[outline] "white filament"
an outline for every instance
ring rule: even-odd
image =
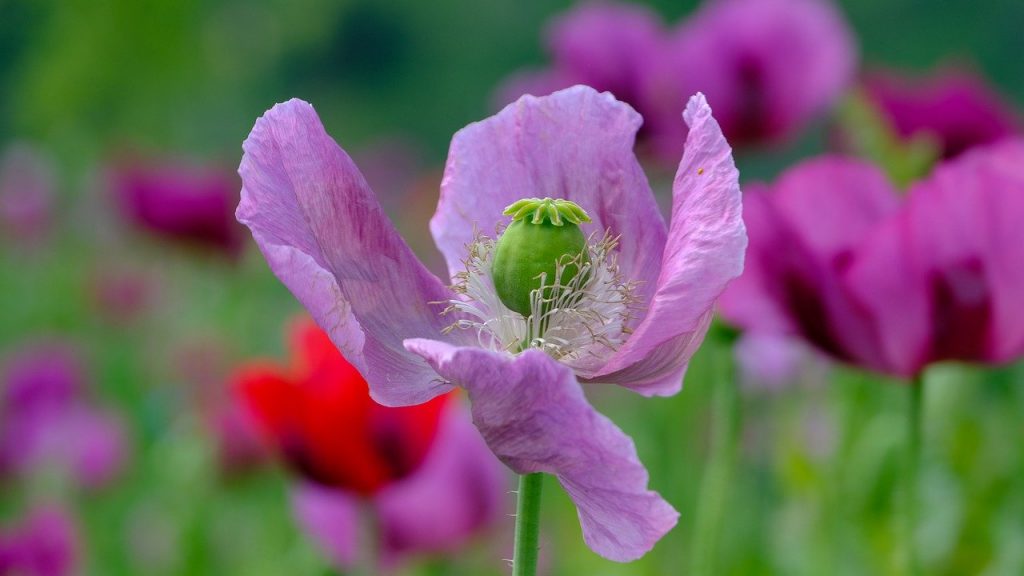
[[[541,274],[541,288],[531,292],[531,315],[526,317],[506,307],[497,295],[491,272],[496,241],[481,235],[470,246],[465,270],[457,275],[454,290],[461,298],[450,301],[447,312],[459,312],[459,319],[447,329],[476,330],[479,345],[487,349],[515,354],[527,348],[537,348],[576,369],[591,369],[599,367],[607,358],[607,354],[622,344],[628,336],[628,325],[633,304],[634,284],[623,282],[614,254],[617,240],[606,233],[598,242],[588,242],[589,262],[579,256],[556,263],[555,277],[550,279]],[[579,271],[567,282],[563,282],[564,273],[570,267]]]

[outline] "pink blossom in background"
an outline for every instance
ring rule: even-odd
[[[13,144],[7,146],[0,155],[0,236],[23,245],[31,245],[40,241],[50,233],[53,224],[55,178],[53,163],[39,151],[28,144]]]
[[[70,576],[78,573],[79,539],[73,520],[63,511],[55,507],[44,507],[33,510],[17,525],[0,528],[0,574],[14,576]]]
[[[357,548],[380,554],[380,562],[394,565],[406,554],[453,553],[472,537],[485,531],[500,518],[505,490],[500,465],[484,444],[454,392],[418,406],[395,408],[382,406],[371,400],[365,380],[308,317],[295,323],[291,335],[292,357],[288,367],[266,362],[249,362],[238,370],[233,379],[239,406],[247,410],[265,439],[301,479],[292,497],[298,521],[340,568],[368,559],[355,557]]]
[[[122,265],[104,265],[95,271],[91,283],[92,300],[96,310],[103,319],[113,324],[120,325],[130,324],[138,319],[153,306],[157,298],[157,282],[147,271]]]
[[[952,158],[973,147],[993,143],[1020,133],[1022,125],[1019,117],[991,86],[986,84],[983,78],[965,69],[946,68],[938,70],[925,76],[906,76],[893,71],[877,71],[868,75],[863,84],[866,95],[899,136],[906,138],[924,134],[934,137],[944,158]]]
[[[676,524],[678,513],[648,486],[648,476],[629,437],[589,405],[580,382],[615,382],[645,395],[670,395],[679,391],[687,363],[706,333],[717,296],[742,269],[746,238],[741,217],[739,181],[729,147],[702,95],[692,97],[684,115],[690,129],[674,185],[672,224],[667,226],[632,149],[642,119],[628,105],[579,85],[542,98],[524,97],[491,118],[469,125],[454,136],[431,229],[436,243],[445,255],[453,284],[467,277],[468,249],[504,221],[504,207],[528,195],[573,200],[591,215],[592,223],[582,225],[584,234],[606,232],[615,239],[616,270],[635,287],[636,317],[623,313],[601,328],[617,341],[611,345],[588,338],[582,326],[561,362],[537,346],[516,354],[508,352],[523,341],[516,334],[483,334],[487,327],[501,326],[484,320],[465,329],[446,330],[455,320],[473,313],[497,315],[511,323],[527,321],[497,304],[463,300],[419,262],[385,217],[378,201],[347,154],[328,136],[310,104],[296,100],[277,105],[260,118],[244,144],[242,200],[236,214],[251,230],[270,266],[367,381],[375,401],[394,406],[421,405],[459,386],[470,396],[473,419],[492,452],[517,473],[547,472],[556,475],[577,506],[585,541],[598,554],[623,562],[641,557]],[[442,310],[467,303],[453,318]],[[486,287],[488,271],[477,271]]]
[[[446,412],[435,445],[418,471],[406,478],[385,488],[365,504],[353,493],[310,483],[298,484],[292,495],[293,508],[299,523],[338,566],[351,566],[360,562],[359,549],[374,549],[363,545],[368,537],[380,548],[381,562],[386,566],[396,566],[408,555],[454,553],[471,538],[504,517],[505,482],[500,468],[482,463],[493,462],[493,458],[461,406],[451,406]],[[373,524],[377,534],[360,534],[359,527]],[[361,518],[360,514],[372,514],[376,517],[371,523]]]
[[[829,0],[720,0],[707,2],[674,31],[651,79],[649,89],[660,115],[650,119],[655,151],[672,159],[682,148],[683,136],[676,121],[683,98],[694,91],[703,91],[714,108],[726,135],[736,146],[778,143],[793,136],[813,119],[824,115],[853,81],[858,62],[857,49],[853,34],[839,9]]]
[[[764,332],[750,332],[742,335],[734,347],[734,355],[740,375],[740,380],[747,389],[756,390],[779,390],[796,383],[807,360],[807,354],[801,342],[792,337]]]
[[[84,372],[77,356],[66,343],[40,343],[27,346],[13,354],[7,363],[0,400],[0,473],[21,477],[30,476],[38,471],[53,467],[69,475],[85,488],[98,488],[111,482],[123,467],[128,449],[124,425],[116,414],[92,406],[85,397]]]
[[[862,161],[837,157],[814,158],[790,169],[771,187],[749,187],[743,212],[751,238],[746,272],[722,297],[722,315],[746,330],[798,335],[833,357],[877,371],[904,377],[915,376],[931,363],[949,360],[991,363],[1007,362],[1024,355],[1024,263],[1024,244],[1018,241],[1019,224],[1024,218],[1024,140],[1016,139],[974,149],[939,165],[931,176],[912,185],[906,198],[901,197],[877,167]]]
[[[178,159],[130,157],[115,163],[110,171],[110,182],[119,213],[129,223],[139,229],[162,238],[211,250],[233,258],[239,255],[242,248],[242,231],[233,217],[233,207],[237,201],[238,177],[227,169],[213,165],[202,165]]]
[[[791,137],[838,101],[844,89],[852,83],[858,60],[854,37],[841,12],[830,0],[723,0],[706,2],[693,14],[669,30],[653,12],[637,5],[606,2],[583,3],[552,21],[546,36],[553,63],[549,69],[514,73],[497,91],[496,101],[505,105],[524,93],[540,95],[580,83],[602,91],[609,91],[638,110],[645,119],[640,145],[671,166],[683,152],[687,127],[678,121],[689,95],[699,91],[706,95],[727,138],[735,145],[773,144]]]

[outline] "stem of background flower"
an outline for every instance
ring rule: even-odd
[[[379,562],[380,558],[379,537],[380,539],[377,513],[371,501],[365,499],[359,507],[359,524],[358,544],[359,555],[356,559],[358,563],[354,572],[354,576],[379,576],[380,570]]]
[[[905,526],[904,541],[907,565],[907,574],[914,576],[920,573],[920,568],[915,536],[918,523],[919,471],[922,440],[922,412],[925,380],[923,374],[919,374],[910,383],[907,424],[907,444],[905,468],[905,511]]]
[[[539,552],[540,503],[544,478],[542,473],[533,473],[520,476],[518,494],[513,562],[513,576],[535,576]]]
[[[733,475],[738,448],[739,410],[739,393],[733,371],[732,346],[724,346],[714,355],[715,373],[710,454],[702,479],[697,507],[693,541],[690,552],[692,561],[690,574],[694,576],[708,576],[716,573],[719,546]]]

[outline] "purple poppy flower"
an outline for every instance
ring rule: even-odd
[[[29,244],[36,242],[46,236],[52,226],[55,178],[54,171],[50,161],[38,151],[24,143],[7,146],[0,158],[0,234],[10,239]]]
[[[235,258],[242,249],[242,233],[232,216],[232,208],[237,198],[237,178],[229,172],[213,166],[201,166],[176,160],[146,160],[134,159],[118,163],[112,171],[111,183],[121,216],[140,229],[174,241],[187,243],[215,250]]]
[[[1024,353],[1024,306],[1018,296],[1024,289],[1023,253],[1017,240],[1020,219],[1024,217],[1024,140],[1010,140],[1001,144],[977,148],[939,166],[930,177],[913,185],[905,202],[876,167],[857,160],[829,157],[812,160],[792,168],[771,188],[748,189],[744,212],[751,240],[747,272],[722,296],[723,315],[749,330],[797,334],[832,356],[873,370],[906,377],[917,375],[930,363],[953,360],[994,363],[1012,360]]]
[[[79,543],[74,521],[58,508],[48,507],[38,509],[30,513],[20,526],[10,528],[0,535],[0,574],[15,574],[27,576],[63,576],[72,574],[76,571]]]
[[[357,493],[310,483],[301,484],[293,491],[293,505],[298,521],[338,567],[348,567],[357,564],[361,538],[369,538],[378,543],[382,565],[394,566],[409,554],[436,553],[453,553],[469,539],[502,516],[504,491],[504,482],[496,462],[461,408],[453,404],[443,415],[438,437],[423,463],[412,475],[389,485],[365,502]],[[379,533],[370,535],[360,534],[360,510],[363,506],[375,517],[374,528]]]
[[[0,397],[0,471],[5,474],[28,475],[39,469],[52,466],[72,475],[83,486],[93,488],[106,484],[121,470],[127,449],[123,425],[117,416],[89,405],[84,398],[84,378],[81,365],[69,346],[58,343],[44,343],[27,347],[14,356],[7,368],[3,393]]]
[[[659,47],[665,32],[660,17],[649,9],[638,5],[598,1],[581,4],[554,19],[546,29],[546,43],[553,60],[551,69],[521,72],[510,77],[497,92],[497,100],[501,107],[516,100],[523,94],[543,95],[578,84],[586,85],[601,91],[608,91],[643,112],[645,71],[659,56]]]
[[[706,333],[714,302],[729,281],[741,272],[746,239],[742,222],[738,178],[729,148],[702,95],[694,96],[684,115],[692,130],[675,181],[671,227],[666,227],[633,150],[640,115],[610,96],[579,85],[543,98],[524,97],[492,118],[465,127],[452,141],[439,204],[430,228],[448,263],[455,290],[427,271],[393,229],[355,165],[324,130],[311,106],[296,99],[276,106],[258,120],[244,146],[242,199],[236,215],[249,227],[275,274],[285,283],[368,382],[374,399],[388,406],[419,404],[459,386],[469,393],[475,423],[492,451],[516,473],[548,472],[557,476],[576,504],[587,543],[598,553],[620,562],[640,557],[677,522],[677,512],[647,486],[648,478],[630,438],[588,404],[580,382],[615,382],[649,396],[678,392],[689,359]],[[496,294],[488,259],[493,259],[494,242],[479,232],[498,229],[505,207],[528,195],[571,200],[592,216],[581,228],[590,237],[587,270],[568,292],[574,303],[525,316],[508,308]]]
[[[645,118],[643,144],[658,158],[672,165],[683,152],[688,127],[677,121],[689,95],[701,90],[715,107],[716,115],[728,139],[736,145],[773,143],[790,136],[833,104],[853,79],[858,57],[852,34],[842,15],[829,0],[723,0],[707,2],[700,10],[669,32],[654,13],[636,5],[599,2],[581,5],[555,20],[548,31],[548,44],[554,60],[550,69],[515,74],[498,89],[497,100],[504,104],[523,94],[540,95],[578,83],[609,91],[638,110]]]
[[[924,78],[907,78],[892,72],[877,72],[868,76],[864,83],[865,93],[900,137],[910,138],[923,133],[935,138],[944,158],[952,158],[973,147],[992,143],[1019,133],[1021,127],[1020,120],[1004,101],[982,79],[966,70],[941,70]]]
[[[661,111],[660,115],[649,119],[655,151],[670,158],[677,157],[684,141],[685,131],[673,120],[685,96],[697,90],[703,91],[714,106],[723,130],[731,142],[740,145],[778,142],[791,136],[834,103],[853,79],[857,64],[857,52],[852,33],[838,9],[829,0],[722,0],[707,3],[675,31],[650,81],[652,109]]]

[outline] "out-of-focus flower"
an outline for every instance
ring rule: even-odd
[[[748,389],[775,390],[783,388],[796,381],[807,358],[801,342],[794,338],[778,334],[760,332],[744,333],[736,343],[734,353],[740,373],[740,380]]]
[[[61,510],[53,507],[35,509],[25,518],[20,526],[10,527],[0,533],[0,575],[36,576],[67,576],[77,572],[79,542],[77,533],[73,520]]]
[[[1024,245],[1019,240],[1019,222],[1024,221],[1024,140],[1010,140],[1000,144],[975,149],[939,166],[930,177],[914,184],[904,202],[877,167],[860,161],[835,157],[817,158],[792,168],[771,188],[748,189],[744,214],[751,240],[746,273],[722,296],[723,315],[742,327],[755,331],[796,334],[832,356],[877,371],[905,377],[914,376],[931,363],[948,360],[999,363],[1024,355],[1024,290]]]
[[[608,2],[583,3],[553,20],[546,30],[546,42],[553,61],[551,69],[529,72],[522,72],[510,78],[498,91],[499,104],[503,106],[516,100],[523,94],[543,95],[578,84],[586,85],[601,91],[610,91],[620,100],[629,103],[642,112],[645,95],[646,71],[661,55],[660,50],[664,32],[660,18],[648,8],[637,5]]]
[[[670,158],[677,157],[684,140],[676,119],[685,96],[698,90],[704,92],[713,105],[726,136],[737,145],[772,143],[788,138],[835,103],[853,79],[857,64],[857,52],[852,33],[840,12],[829,0],[722,0],[708,2],[673,34],[651,82],[652,99],[663,116],[651,118],[651,129],[656,151]]]
[[[394,561],[404,553],[451,551],[498,519],[504,492],[500,468],[454,398],[447,394],[420,406],[397,408],[382,407],[371,399],[365,380],[310,319],[297,323],[292,334],[293,359],[290,369],[266,363],[244,366],[235,377],[235,389],[243,405],[254,415],[262,430],[304,480],[296,490],[294,502],[299,521],[340,566],[353,563],[359,532],[358,508],[364,504],[372,509],[379,534],[364,536],[377,539],[384,561]]]
[[[0,158],[0,235],[14,241],[30,245],[39,241],[47,235],[52,225],[55,181],[54,170],[50,161],[37,150],[25,144],[15,144],[7,147]]]
[[[191,244],[221,252],[231,257],[238,256],[242,247],[241,229],[232,217],[233,206],[237,200],[239,186],[237,176],[230,171],[217,166],[203,166],[173,159],[160,160],[133,158],[116,163],[111,170],[111,184],[118,208],[122,217],[140,229],[170,240]]]
[[[84,378],[82,368],[72,350],[65,344],[45,343],[26,347],[10,360],[4,378],[3,394],[0,398],[0,472],[20,476],[29,475],[40,469],[55,467],[72,476],[82,485],[89,488],[101,487],[111,481],[122,468],[127,449],[123,425],[117,415],[92,407],[84,397]]]
[[[120,325],[131,323],[152,306],[156,297],[156,284],[146,271],[122,266],[104,266],[96,271],[91,284],[93,301],[97,311],[107,321]]]
[[[647,487],[648,477],[628,436],[589,405],[579,381],[614,382],[649,396],[677,393],[688,361],[708,329],[714,302],[729,281],[740,273],[745,245],[738,177],[729,148],[702,95],[693,96],[684,116],[691,129],[675,181],[672,226],[667,228],[632,148],[642,118],[613,97],[579,85],[543,98],[524,97],[493,117],[464,128],[453,139],[431,232],[447,260],[455,291],[426,270],[391,226],[357,168],[324,130],[311,105],[295,100],[276,106],[259,120],[244,145],[242,198],[237,217],[249,227],[274,272],[293,292],[367,381],[375,400],[394,406],[420,405],[459,386],[469,392],[475,422],[493,452],[516,473],[548,472],[557,476],[576,504],[587,544],[598,553],[620,562],[637,558],[649,550],[677,521],[675,509]],[[506,222],[503,211],[512,204],[523,210],[538,206],[529,224],[521,211],[512,225],[560,227],[578,240],[573,275],[555,270],[550,286],[530,290],[528,315],[509,308],[523,303],[497,295],[495,267],[507,229],[497,241],[483,236]]]
[[[865,94],[900,137],[907,139],[923,135],[933,138],[938,145],[943,158],[952,158],[973,147],[993,143],[1020,133],[1021,129],[1020,120],[1000,96],[979,77],[965,70],[948,69],[938,71],[928,76],[916,78],[903,76],[891,71],[878,72],[868,75],[864,82]]]
[[[643,143],[662,161],[673,164],[683,152],[687,127],[678,121],[688,96],[699,91],[706,94],[727,137],[736,145],[772,143],[789,137],[833,104],[853,79],[857,62],[855,41],[843,17],[829,0],[724,0],[707,2],[699,11],[669,32],[654,13],[638,6],[603,2],[584,4],[559,17],[548,29],[547,42],[554,59],[550,69],[515,74],[499,88],[497,99],[504,104],[525,93],[540,95],[575,84],[583,84],[611,92],[644,115]]]

